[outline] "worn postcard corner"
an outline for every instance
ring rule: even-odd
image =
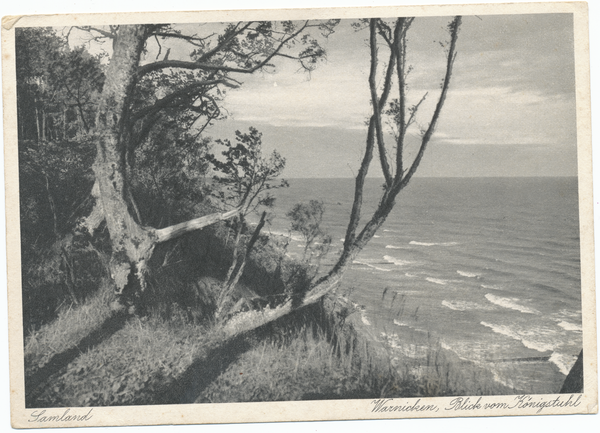
[[[11,423],[17,428],[413,418],[594,413],[598,412],[588,22],[587,5],[580,2],[246,11],[3,17],[2,34],[11,389]]]

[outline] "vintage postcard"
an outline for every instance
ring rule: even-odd
[[[12,426],[17,428],[501,416],[594,413],[598,412],[588,15],[586,3],[524,3],[516,4],[28,16],[2,18],[3,88]]]

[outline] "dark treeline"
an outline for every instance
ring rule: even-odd
[[[265,250],[265,239],[247,225],[246,218],[250,213],[263,212],[274,204],[269,189],[287,186],[285,181],[277,180],[285,166],[285,159],[276,152],[263,158],[261,151],[261,133],[252,127],[249,134],[238,133],[236,143],[219,140],[215,142],[201,134],[207,123],[222,117],[218,111],[219,92],[210,96],[211,104],[206,102],[207,95],[187,97],[181,88],[198,77],[188,71],[151,73],[136,83],[131,110],[148,117],[130,133],[130,149],[127,153],[129,210],[139,224],[159,228],[168,227],[199,216],[234,209],[241,203],[245,204],[237,217],[198,233],[160,245],[152,257],[149,285],[168,285],[168,289],[149,288],[145,302],[163,311],[170,308],[164,304],[178,301],[196,317],[206,314],[207,308],[222,311],[225,305],[238,308],[268,294],[285,290],[281,268],[283,254],[271,251],[271,258],[262,257],[262,265],[246,260],[252,249]],[[55,318],[60,309],[82,303],[102,285],[111,285],[111,255],[114,251],[106,224],[102,223],[92,236],[82,226],[94,207],[93,189],[95,178],[93,168],[98,149],[93,132],[107,69],[102,55],[91,55],[84,47],[70,48],[67,39],[49,28],[19,28],[16,32],[16,52],[24,329],[26,333]],[[256,280],[260,276],[263,282],[257,289],[234,293],[236,282]],[[286,278],[299,281],[307,278],[296,266]],[[206,275],[223,282],[208,288],[201,281]],[[270,283],[265,267],[280,276]],[[214,154],[214,145],[226,150],[220,156]]]

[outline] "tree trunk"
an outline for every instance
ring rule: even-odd
[[[144,277],[146,262],[150,257],[157,240],[153,232],[139,225],[131,216],[126,199],[127,183],[125,160],[126,138],[121,134],[127,121],[131,93],[135,84],[135,76],[146,35],[144,26],[124,26],[119,29],[119,37],[114,40],[113,51],[101,97],[93,137],[96,142],[97,154],[93,168],[96,180],[93,192],[94,197],[109,231],[112,247],[112,255],[110,263],[111,275],[116,285],[117,293],[122,294],[127,285],[143,291],[145,287]],[[94,209],[92,215],[98,214],[98,209]]]
[[[34,101],[35,109],[36,128],[37,136],[37,141],[39,142],[41,139],[40,123],[39,119],[38,102],[37,97]]]
[[[109,266],[117,295],[139,295],[146,287],[145,277],[147,270],[147,263],[151,256],[156,245],[239,214],[239,208],[223,213],[217,213],[193,219],[167,228],[157,229],[141,226],[133,216],[131,209],[135,209],[128,185],[126,156],[129,138],[127,134],[130,111],[130,105],[136,80],[136,75],[147,34],[146,26],[141,25],[121,26],[113,42],[113,54],[108,68],[92,135],[96,143],[97,153],[93,167],[95,182],[92,192],[96,205],[82,225],[91,233],[99,226],[101,222],[105,221],[111,239],[112,253]]]

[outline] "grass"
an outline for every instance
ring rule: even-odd
[[[454,359],[435,342],[429,342],[426,357],[399,359],[386,351],[385,347],[363,336],[351,316],[344,318],[343,308],[332,311],[320,304],[296,313],[239,338],[222,350],[220,336],[211,325],[190,322],[185,310],[176,310],[168,320],[157,315],[143,318],[133,316],[115,333],[82,353],[62,368],[36,397],[30,407],[64,407],[206,402],[292,401],[297,400],[396,397],[420,397],[454,395],[511,394],[515,392],[496,384],[490,374]],[[58,320],[29,336],[26,347],[26,370],[30,371],[49,359],[52,354],[76,345],[82,336],[111,313],[105,305],[107,295],[100,294],[78,309],[70,309],[60,314]]]
[[[307,313],[277,324],[267,331],[263,330],[261,338],[255,335],[252,347],[233,363],[198,396],[196,402],[288,401],[318,399],[338,399],[396,397],[425,397],[459,395],[512,394],[516,392],[495,382],[491,373],[454,358],[438,344],[431,341],[423,360],[406,357],[401,360],[391,354],[381,345],[362,336],[351,320],[339,321],[330,314],[321,312],[321,320],[307,320]]]
[[[63,308],[55,320],[30,333],[25,339],[25,369],[28,407],[65,407],[209,402],[290,401],[296,400],[503,394],[514,394],[514,390],[499,385],[489,372],[460,360],[445,350],[435,341],[412,341],[405,335],[398,336],[405,353],[394,352],[371,335],[361,323],[360,312],[352,304],[339,299],[308,307],[225,343],[219,327],[206,318],[211,305],[201,302],[191,309],[193,297],[198,296],[197,283],[204,280],[209,296],[222,264],[217,254],[200,251],[197,255],[204,267],[213,269],[212,275],[198,271],[194,263],[189,263],[194,273],[186,271],[186,261],[192,260],[176,248],[188,251],[189,247],[175,245],[159,259],[164,263],[174,263],[168,271],[153,280],[152,305],[146,317],[127,316],[110,308],[115,298],[107,283],[80,305]],[[289,281],[302,281],[293,265],[282,266],[273,249],[265,244],[256,250],[242,282],[268,299],[296,290]],[[215,239],[211,247],[222,252],[227,249]],[[396,309],[402,314],[403,303],[401,298]],[[390,325],[396,316],[390,313]]]
[[[67,366],[59,377],[39,396],[37,404],[43,407],[48,405],[59,406],[93,406],[143,404],[156,403],[156,393],[178,377],[199,357],[206,352],[210,344],[210,332],[201,325],[188,324],[182,310],[180,320],[165,321],[158,317],[142,318],[132,316],[123,327],[111,337],[92,349],[82,354]]]
[[[58,316],[55,320],[30,333],[25,339],[24,347],[25,361],[25,375],[31,375],[48,363],[54,355],[62,353],[74,347],[84,338],[97,328],[113,314],[110,308],[110,304],[113,299],[113,294],[111,288],[105,284],[83,305],[77,306],[70,304],[59,311]]]

